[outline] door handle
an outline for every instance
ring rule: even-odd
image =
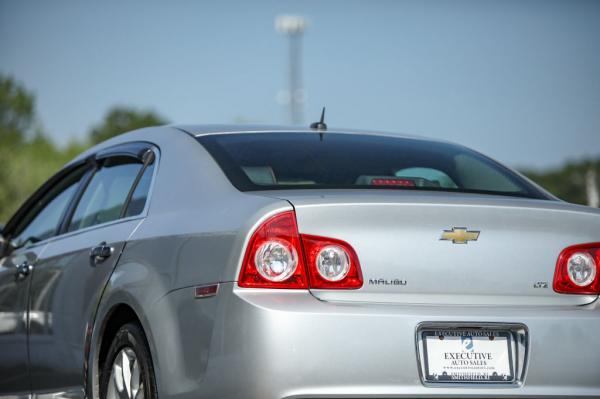
[[[110,246],[105,242],[101,242],[98,246],[92,248],[90,252],[90,258],[94,264],[101,263],[112,255],[114,248]]]
[[[17,279],[21,280],[25,278],[30,274],[33,269],[33,265],[28,262],[29,261],[24,261],[24,262],[16,266],[16,275]]]

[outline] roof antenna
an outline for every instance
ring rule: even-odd
[[[315,129],[321,131],[319,132],[320,140],[323,141],[324,133],[327,129],[327,125],[324,121],[325,113],[325,107],[323,107],[320,120],[319,122],[315,122],[310,125],[310,129]]]

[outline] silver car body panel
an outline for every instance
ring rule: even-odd
[[[29,371],[31,379],[31,389],[35,392],[76,390],[83,378],[83,369],[81,365],[81,355],[84,351],[85,343],[85,333],[89,326],[93,325],[93,319],[104,288],[110,277],[128,238],[141,221],[137,220],[127,220],[120,223],[109,224],[78,234],[70,234],[50,242],[35,266],[35,270],[32,276],[29,297]],[[90,262],[89,249],[104,241],[113,248],[114,255],[105,261],[97,264]]]
[[[115,308],[125,305],[134,311],[147,336],[161,398],[263,398],[506,397],[600,397],[600,308],[595,296],[570,296],[533,288],[535,281],[552,281],[556,258],[563,246],[600,240],[599,211],[555,201],[530,200],[472,194],[360,191],[279,191],[244,193],[236,190],[194,135],[248,131],[310,131],[306,129],[223,126],[193,127],[164,127],[144,129],[118,136],[80,155],[79,160],[114,145],[135,141],[150,141],[161,151],[146,215],[121,224],[124,230],[113,240],[124,247],[114,269],[89,279],[96,282],[79,307],[62,302],[80,318],[74,324],[56,307],[48,306],[56,328],[65,338],[79,336],[80,340],[59,342],[57,348],[69,346],[69,362],[77,363],[85,380],[57,379],[55,387],[39,387],[33,396],[98,397],[99,352],[106,323]],[[267,217],[286,210],[296,210],[300,232],[344,239],[357,249],[366,284],[356,291],[243,289],[236,284],[246,246],[253,232]],[[526,326],[528,341],[523,381],[515,386],[427,386],[421,379],[416,331],[424,323],[450,323],[476,325],[491,323]],[[101,231],[110,225],[84,231],[79,238],[59,236],[38,245],[47,247],[41,257],[52,260],[61,255],[63,246],[74,254],[101,237]],[[439,240],[442,230],[462,226],[481,231],[479,240],[461,246]],[[47,294],[48,302],[60,303],[69,292],[82,292],[81,282],[66,277]],[[60,375],[75,375],[74,368],[53,349],[45,360]],[[195,286],[220,284],[217,296],[195,299]],[[404,286],[369,286],[368,279],[406,279]],[[90,331],[80,331],[82,319],[89,322]],[[40,274],[38,278],[50,288],[53,282]],[[69,261],[53,265],[67,272]]]
[[[600,233],[600,212],[591,208],[550,201],[468,194],[431,192],[427,193],[364,190],[324,191],[289,191],[265,193],[287,199],[294,205],[300,233],[332,237],[351,243],[356,251],[362,266],[364,285],[360,290],[314,290],[314,294],[321,299],[326,300],[452,305],[464,304],[522,306],[531,305],[582,305],[596,300],[597,295],[562,295],[551,290],[557,257],[561,250],[573,244],[599,241]],[[481,233],[478,240],[459,245],[440,240],[443,230],[464,226]]]
[[[600,363],[594,350],[600,343],[600,337],[595,332],[600,326],[600,310],[596,303],[572,309],[561,307],[528,307],[514,308],[478,306],[428,306],[322,302],[306,291],[239,289],[235,283],[222,283],[218,297],[194,300],[194,287],[175,290],[155,303],[146,315],[149,326],[160,322],[164,327],[154,331],[155,353],[162,397],[203,398],[313,398],[454,397],[598,397],[597,371]],[[528,327],[529,349],[523,384],[513,387],[450,386],[438,387],[427,386],[421,382],[415,338],[417,327],[424,322],[432,322],[524,324]]]

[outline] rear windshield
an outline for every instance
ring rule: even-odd
[[[305,133],[254,133],[206,135],[198,137],[199,142],[210,152],[234,186],[243,191],[294,189],[391,189],[447,191],[485,193],[548,199],[545,195],[515,173],[478,153],[457,145],[407,138],[371,135],[309,132]]]

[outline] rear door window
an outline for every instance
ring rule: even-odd
[[[125,211],[124,217],[129,217],[138,215],[142,213],[145,207],[147,201],[154,172],[154,162],[146,167],[133,192],[130,200]]]
[[[113,221],[120,218],[129,195],[138,175],[143,167],[143,163],[128,157],[114,157],[105,160],[99,170],[95,173],[84,192],[78,204],[68,227],[68,231],[73,231]]]

